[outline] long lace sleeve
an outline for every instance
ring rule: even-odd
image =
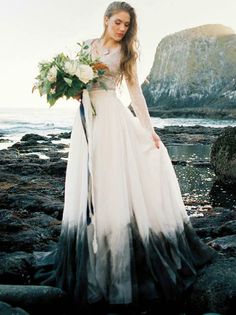
[[[147,104],[140,86],[139,83],[137,72],[137,63],[135,63],[134,70],[134,83],[132,84],[131,85],[130,81],[125,78],[131,100],[131,104],[134,110],[135,114],[139,120],[141,124],[150,134],[154,131],[148,109]]]

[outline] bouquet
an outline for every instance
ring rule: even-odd
[[[39,62],[38,66],[39,70],[39,73],[33,86],[32,94],[36,88],[39,90],[40,96],[45,95],[47,96],[47,101],[50,105],[50,108],[60,98],[65,96],[66,99],[77,96],[78,94],[82,94],[82,90],[87,88],[90,84],[97,83],[103,88],[106,89],[105,83],[100,80],[109,70],[107,65],[99,61],[99,58],[93,59],[91,55],[87,50],[90,47],[83,42],[81,43],[76,43],[82,48],[76,53],[75,58],[71,58],[63,53],[61,53],[52,58],[52,60]],[[93,114],[96,114],[94,107],[93,109]]]

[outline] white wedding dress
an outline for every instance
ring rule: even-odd
[[[95,83],[83,92],[83,101],[76,113],[71,136],[65,184],[65,199],[60,239],[53,257],[53,270],[47,274],[54,285],[60,287],[69,293],[77,304],[92,303],[104,299],[111,304],[119,304],[140,303],[161,297],[167,301],[176,299],[193,283],[198,268],[212,259],[213,251],[198,238],[192,227],[183,202],[178,181],[165,145],[161,141],[159,150],[150,136],[153,129],[145,100],[135,74],[136,83],[132,87],[127,81],[127,85],[136,117],[132,113],[119,99],[116,91],[119,74],[119,65],[121,53],[119,47],[106,55],[99,54],[96,48],[96,40],[86,40],[93,58],[98,57],[110,67],[111,75],[103,79],[108,89],[104,90]],[[44,280],[41,284],[49,284],[51,281]],[[44,263],[47,264],[48,255],[44,257]],[[96,111],[96,116],[92,112],[92,105]]]

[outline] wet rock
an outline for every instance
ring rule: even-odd
[[[61,227],[61,221],[55,218],[44,213],[34,213],[26,211],[22,215],[22,211],[14,211],[5,210],[4,213],[5,216],[8,220],[10,217],[10,228],[9,224],[5,224],[2,232],[0,229],[0,246],[2,251],[8,252],[21,251],[30,252],[34,250],[45,250],[51,242],[56,242],[59,238]],[[16,223],[17,228],[12,228],[11,224],[14,217],[19,219]],[[18,224],[20,221],[21,225]]]
[[[187,314],[196,315],[205,313],[212,312],[229,315],[233,315],[236,308],[236,261],[234,257],[228,258],[222,257],[224,256],[219,256],[214,262],[200,271],[196,281],[192,289],[189,301],[188,310]]]
[[[70,139],[71,135],[71,132],[64,132],[60,133],[55,135],[56,134],[50,134],[46,135],[51,137],[50,138],[54,140],[63,139]]]
[[[3,315],[30,315],[29,313],[25,311],[21,308],[17,307],[12,307],[10,304],[3,302],[0,301],[0,314]]]
[[[15,251],[11,253],[4,252],[0,252],[0,283],[3,284],[29,284],[31,280],[32,275],[31,274],[32,266],[34,259],[33,254],[22,251]]]
[[[197,125],[193,126],[166,126],[163,128],[155,128],[156,133],[159,135],[163,142],[167,145],[175,145],[188,144],[192,145],[193,144],[209,144],[213,143],[222,132],[222,128],[211,128],[203,126]]]
[[[24,309],[31,314],[59,314],[65,314],[65,310],[67,310],[70,308],[69,301],[68,297],[65,292],[57,288],[46,286],[24,285],[0,285],[0,300],[7,303],[11,304],[12,306],[16,306],[20,307]]]
[[[1,200],[0,205],[3,207],[10,209],[24,209],[33,212],[40,212],[42,211],[46,213],[52,213],[56,211],[60,211],[60,213],[63,209],[63,202],[54,198],[51,196],[46,196],[40,193],[36,194],[32,192],[27,193],[29,194],[21,193],[16,193],[12,192],[11,194],[0,194]]]
[[[232,235],[232,234],[236,235],[236,220],[231,220],[216,228],[212,231],[212,235],[215,237],[221,236]]]
[[[211,150],[210,157],[212,165],[218,180],[220,182],[227,186],[235,187],[236,183],[236,127],[227,127],[212,145]]]
[[[236,235],[226,235],[228,236],[219,237],[209,242],[209,246],[210,245],[215,249],[225,253],[229,255],[230,256],[236,256]]]
[[[27,226],[20,217],[16,216],[18,215],[14,213],[9,211],[9,210],[2,209],[1,211],[0,209],[0,233],[5,231],[12,232],[20,231],[21,230],[25,228],[23,227],[27,227]]]
[[[37,140],[44,141],[49,141],[49,138],[41,135],[30,133],[32,134],[25,134],[21,139],[21,141],[25,141],[34,140],[39,141]]]

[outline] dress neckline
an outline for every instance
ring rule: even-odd
[[[121,46],[118,46],[118,47],[111,50],[110,51],[108,54],[106,54],[99,52],[98,47],[96,47],[96,45],[99,40],[99,38],[94,38],[91,43],[91,48],[95,50],[97,55],[108,56],[110,56],[118,52],[120,52],[121,48]],[[94,44],[95,42],[95,46]]]

